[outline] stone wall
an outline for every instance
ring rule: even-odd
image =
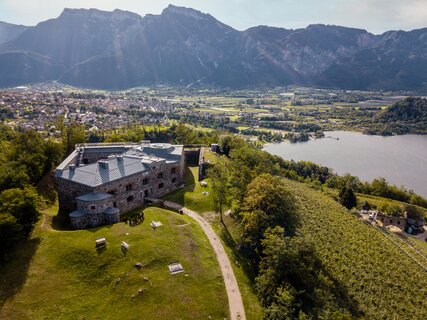
[[[110,206],[112,206],[112,203],[111,198],[107,198],[102,200],[92,201],[91,202],[87,201],[76,200],[78,210],[79,209],[81,209],[90,214],[98,214],[102,213]]]
[[[194,149],[196,148],[190,148],[192,149],[188,149],[184,150],[184,155],[186,164],[192,166],[197,166],[199,163],[200,152],[200,148]]]
[[[103,152],[101,151],[95,152],[91,152],[91,149],[83,151],[83,155],[81,157],[81,163],[79,164],[87,164],[94,163],[98,161],[103,159],[107,159],[110,155],[116,154],[120,154],[127,150],[123,147],[122,151],[112,152],[107,150]]]
[[[60,214],[69,213],[77,209],[76,197],[92,192],[99,192],[110,193],[113,197],[109,199],[113,204],[113,206],[119,208],[122,213],[124,213],[143,205],[145,198],[157,198],[177,189],[183,183],[184,171],[184,167],[182,163],[167,164],[163,162],[153,164],[150,171],[129,176],[100,185],[101,186],[91,187],[60,178],[57,179],[57,183],[59,199],[59,204]]]
[[[390,216],[384,214],[380,212],[379,212],[376,219],[382,222],[384,226],[392,225],[398,227],[402,229],[404,229],[406,224],[406,219],[402,217],[398,217]]]
[[[59,215],[67,214],[77,209],[76,198],[77,197],[93,191],[93,188],[88,186],[84,185],[68,180],[60,178],[57,178],[56,182],[57,186],[58,193],[59,209]]]

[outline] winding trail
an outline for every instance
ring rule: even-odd
[[[188,209],[176,203],[169,201],[164,201],[164,206],[181,211],[193,219],[201,226],[215,252],[221,270],[225,285],[229,303],[229,308],[231,320],[246,320],[245,312],[238,284],[229,260],[227,255],[221,242],[209,223],[200,215],[196,212]]]

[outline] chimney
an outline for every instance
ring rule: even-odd
[[[102,161],[98,161],[98,165],[99,169],[103,169],[107,170],[109,169],[109,165],[108,161],[104,161],[100,160]]]
[[[69,166],[69,170],[72,171],[74,171],[76,167],[76,165],[74,164],[70,164]]]

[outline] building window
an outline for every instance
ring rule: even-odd
[[[171,170],[171,174],[175,174],[177,172],[177,168],[172,168]]]
[[[131,191],[132,189],[132,184],[128,184],[130,185],[126,185],[126,191]]]
[[[163,178],[163,173],[159,173],[158,176],[159,179]]]
[[[175,183],[177,180],[177,178],[173,178],[172,181],[172,183]]]
[[[164,186],[163,182],[162,184],[161,182],[158,186],[159,189],[163,188]]]
[[[131,202],[135,199],[134,198],[133,196],[129,196],[128,198],[127,196],[127,202]]]
[[[144,197],[148,197],[149,195],[149,194],[148,190],[145,190],[144,193]]]
[[[84,164],[88,164],[89,163],[88,159],[84,158],[83,161]]]
[[[95,210],[96,208],[95,204],[94,206],[93,204],[90,208],[92,209],[90,210]]]
[[[117,207],[117,203],[115,202],[113,202],[113,207]]]
[[[143,181],[143,185],[147,185],[148,183],[148,178],[144,178]]]

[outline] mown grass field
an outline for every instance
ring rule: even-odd
[[[77,231],[57,231],[39,223],[28,243],[20,245],[15,252],[14,260],[0,267],[0,319],[209,319],[221,319],[228,318],[228,303],[223,281],[217,261],[208,241],[200,227],[189,218],[164,209],[150,207],[144,210],[145,219],[142,224],[132,227],[124,223],[94,229]],[[174,275],[169,274],[168,264],[174,260],[182,263],[186,272]],[[95,248],[95,240],[99,237],[106,237],[108,244],[106,250],[98,253]],[[121,251],[120,244],[123,239],[131,246],[126,254]],[[150,221],[160,221],[163,225],[155,231],[149,225]],[[138,271],[134,266],[136,262],[141,262],[144,267]]]

